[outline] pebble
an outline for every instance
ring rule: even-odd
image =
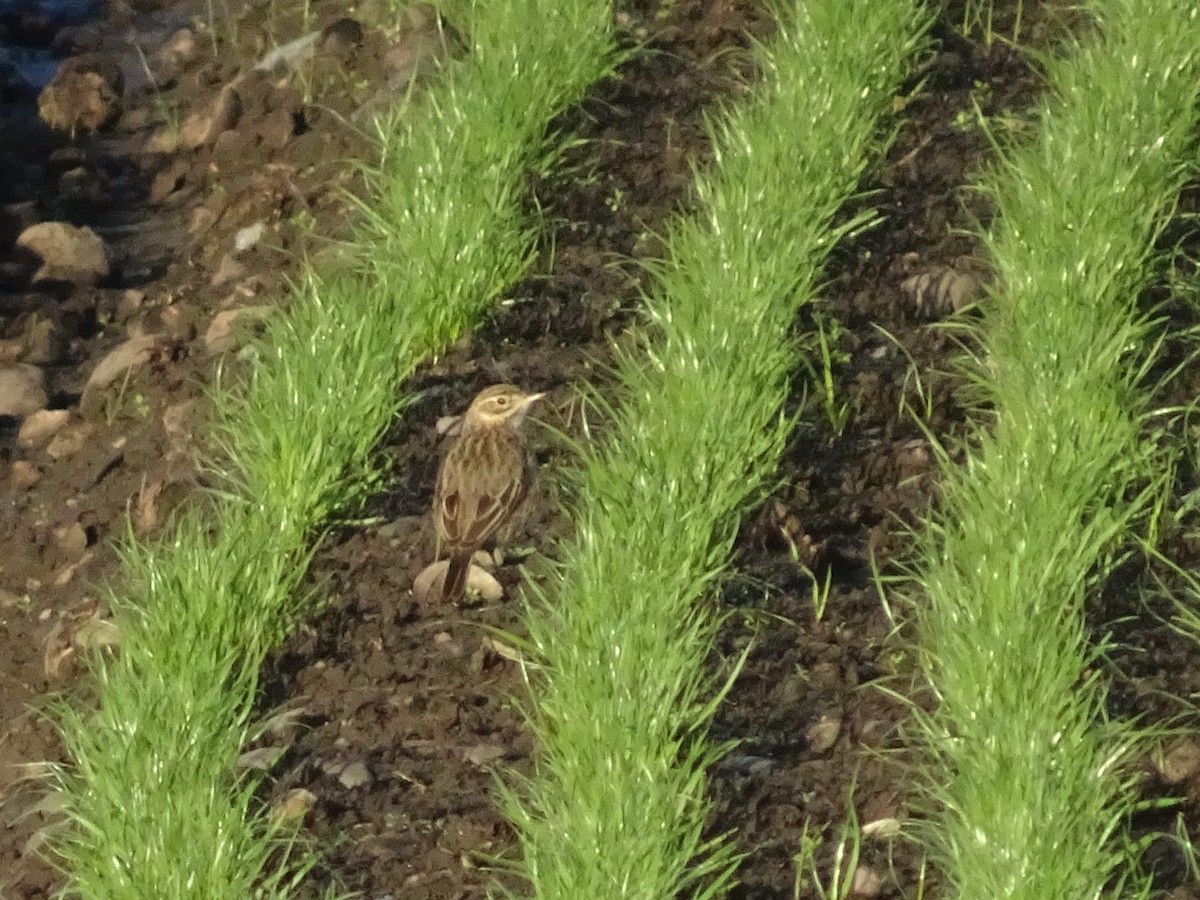
[[[0,416],[23,418],[46,407],[48,401],[44,371],[37,366],[26,363],[19,363],[0,368]]]
[[[19,446],[25,449],[29,449],[41,446],[47,442],[64,427],[69,420],[70,414],[68,410],[62,409],[49,410],[43,409],[29,415],[23,422],[18,433],[17,441]]]

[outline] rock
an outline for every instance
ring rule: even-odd
[[[271,816],[278,821],[288,822],[302,819],[316,802],[318,798],[311,792],[303,788],[295,788],[290,790],[279,800],[272,804],[270,811]]]
[[[34,276],[35,281],[63,281],[82,286],[95,286],[110,275],[109,253],[104,242],[91,228],[74,226],[64,222],[42,222],[25,229],[17,239],[17,246],[34,254],[43,262]]]
[[[351,789],[368,784],[372,781],[372,777],[365,763],[360,760],[349,763],[338,775],[338,781],[345,789]]]
[[[39,116],[52,128],[69,131],[72,136],[80,129],[94,132],[111,127],[121,115],[124,80],[119,65],[104,57],[95,55],[82,55],[65,60],[49,84],[43,89],[38,98]]]
[[[21,363],[0,368],[0,416],[23,418],[45,408],[48,401],[44,373],[39,367],[25,363]]]
[[[180,141],[185,148],[193,149],[213,143],[220,134],[235,127],[242,116],[243,106],[241,96],[232,84],[223,87],[208,109],[192,113],[185,119],[180,131]]]
[[[265,225],[261,220],[248,226],[243,227],[236,232],[234,242],[235,250],[240,253],[245,251],[256,245],[261,238],[265,229]]]
[[[851,896],[872,898],[880,896],[883,892],[885,884],[883,877],[875,870],[867,866],[860,865],[854,872],[851,888]]]
[[[19,431],[17,440],[20,447],[29,449],[43,445],[62,429],[69,420],[70,416],[69,411],[61,409],[51,410],[42,409],[29,415],[23,422]]]
[[[81,556],[88,546],[88,538],[86,529],[78,522],[55,529],[53,533],[55,543],[60,553],[67,559],[75,559]]]
[[[37,484],[41,478],[41,472],[29,462],[25,460],[17,460],[12,463],[9,470],[10,477],[15,485],[20,488],[27,489]]]
[[[810,751],[816,754],[824,753],[836,743],[841,731],[841,720],[827,715],[823,715],[818,721],[813,724],[806,730],[805,737],[808,742]]]
[[[497,579],[481,566],[472,563],[469,569],[466,588],[466,596],[462,602],[466,607],[479,602],[496,602],[503,597],[503,588]],[[414,582],[413,591],[417,598],[426,603],[439,602],[442,585],[445,579],[448,567],[448,560],[439,560],[429,565],[418,574]]]
[[[1194,776],[1200,769],[1200,747],[1195,740],[1181,739],[1172,746],[1163,756],[1159,766],[1160,775],[1167,784],[1178,784]]]
[[[503,746],[485,743],[473,746],[463,752],[463,759],[476,767],[485,767],[491,763],[504,758],[508,752]]]
[[[82,394],[81,407],[85,415],[92,415],[99,411],[102,399],[106,389],[115,379],[132,369],[140,366],[147,362],[162,343],[161,335],[141,335],[130,339],[113,349],[95,368],[89,377]]]

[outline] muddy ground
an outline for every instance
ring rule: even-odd
[[[151,538],[198,483],[195,448],[203,438],[203,391],[218,364],[235,360],[255,322],[281,302],[301,249],[318,254],[353,221],[340,189],[358,187],[349,160],[371,155],[361,130],[370,110],[404,85],[407,63],[443,49],[428,16],[386,16],[382,4],[363,4],[349,23],[344,5],[316,2],[306,23],[286,3],[214,4],[232,16],[209,28],[202,7],[162,0],[112,0],[71,9],[0,7],[0,38],[9,49],[0,114],[0,361],[34,369],[42,434],[22,433],[16,415],[0,419],[0,897],[47,898],[58,880],[36,852],[46,820],[22,776],[61,751],[39,712],[49,697],[80,686],[76,644],[103,634],[103,583],[118,571],[111,545],[126,525]],[[308,798],[307,826],[327,853],[305,896],[334,881],[367,897],[482,898],[488,857],[512,850],[512,833],[493,807],[494,770],[529,771],[534,746],[509,698],[522,691],[519,671],[486,625],[520,632],[520,605],[511,599],[455,609],[418,603],[409,589],[433,549],[425,514],[438,461],[437,418],[460,410],[478,388],[502,378],[551,393],[544,418],[558,428],[578,429],[576,388],[596,378],[610,344],[635,318],[644,278],[633,261],[656,250],[648,235],[688,203],[689,165],[709,157],[701,111],[745,92],[749,41],[770,36],[772,20],[750,0],[635,3],[619,19],[630,41],[648,36],[653,53],[630,64],[558,124],[585,138],[565,176],[531,186],[547,218],[547,252],[480,331],[416,377],[423,397],[385,437],[394,477],[362,514],[334,529],[317,554],[310,581],[331,601],[272,658],[263,676],[263,712],[294,711],[272,740],[289,745],[267,781],[266,802]],[[913,78],[897,142],[864,183],[883,222],[834,251],[820,309],[839,322],[834,371],[843,424],[812,399],[781,466],[781,487],[745,520],[723,602],[731,611],[713,665],[753,648],[714,725],[715,737],[741,743],[712,773],[712,833],[735,829],[745,858],[737,899],[793,898],[794,860],[806,822],[828,839],[852,809],[862,823],[905,815],[910,806],[902,708],[877,687],[910,688],[914,671],[873,584],[872,562],[892,573],[910,550],[906,533],[937,495],[931,450],[909,409],[920,409],[939,440],[963,433],[953,335],[934,327],[976,296],[983,270],[969,225],[989,218],[986,202],[962,188],[989,148],[972,115],[973,102],[1002,129],[1020,130],[1039,83],[1021,53],[961,36],[962,6],[951,5],[933,29],[933,51]],[[1120,571],[1093,612],[1097,635],[1115,629],[1113,714],[1177,715],[1198,686],[1194,649],[1137,603],[1146,568],[1135,560]],[[26,226],[53,220],[91,227],[108,245],[107,272],[74,265],[87,251],[74,245],[52,279],[16,240]],[[103,71],[59,103],[59,131],[38,119],[38,90],[62,57],[114,60],[124,72],[121,109],[106,112]],[[534,436],[547,487],[528,525],[529,574],[567,531],[554,500],[554,473],[570,461],[546,431]],[[907,843],[869,841],[860,885],[883,897],[915,897],[921,860]],[[1145,776],[1146,798],[1182,795],[1184,821],[1197,822],[1195,768]],[[1180,900],[1198,887],[1167,840],[1147,852],[1162,889]],[[1023,39],[1046,45],[1068,21],[1064,5],[1024,3]],[[266,73],[249,71],[274,47],[321,28],[314,56]],[[1172,809],[1133,823],[1141,834],[1172,826]],[[816,614],[810,572],[831,585],[826,609]],[[1185,565],[1197,548],[1179,531],[1168,548]],[[512,563],[498,573],[512,597],[523,575]],[[1172,399],[1194,395],[1195,374],[1188,368]],[[1169,308],[1180,327],[1192,323],[1188,306]],[[1180,471],[1177,494],[1195,487],[1195,473]]]

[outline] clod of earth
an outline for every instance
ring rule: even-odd
[[[212,144],[220,134],[235,127],[240,120],[243,113],[243,103],[240,95],[232,83],[222,89],[207,109],[190,114],[181,126],[179,138],[182,146],[192,149]]]
[[[81,400],[81,409],[85,415],[90,416],[98,412],[107,387],[120,376],[132,369],[142,365],[150,360],[155,350],[165,343],[163,335],[143,335],[132,338],[118,346],[102,359],[90,375],[84,388]]]
[[[121,115],[124,79],[119,66],[111,60],[94,54],[70,58],[63,62],[52,80],[42,91],[38,98],[39,115],[50,127],[70,132],[73,137],[78,129],[94,132],[111,127]]]
[[[276,308],[268,305],[256,305],[225,310],[215,315],[205,334],[204,339],[206,350],[211,356],[229,351],[235,348],[253,328],[269,315]]]

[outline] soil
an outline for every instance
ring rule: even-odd
[[[197,485],[205,391],[218,365],[234,362],[256,320],[284,299],[301,251],[319,254],[353,222],[354,160],[371,158],[357,123],[396,86],[396,45],[429,47],[429,20],[385,18],[382,5],[360,7],[348,25],[345,4],[314,2],[309,23],[287,4],[252,2],[209,30],[202,6],[168,0],[80,4],[74,20],[0,5],[0,38],[10,48],[1,91],[0,350],[44,372],[48,408],[67,413],[54,438],[22,445],[16,418],[0,420],[0,896],[48,898],[59,880],[37,851],[49,815],[24,777],[62,753],[41,712],[49,698],[79,689],[78,645],[103,633],[104,584],[119,572],[113,546],[127,526],[152,539]],[[373,897],[483,898],[490,857],[513,852],[513,835],[494,805],[496,770],[531,771],[536,749],[514,704],[524,684],[498,629],[521,634],[520,565],[499,567],[507,599],[455,608],[417,602],[411,583],[433,552],[426,512],[438,461],[437,418],[459,412],[478,388],[501,379],[551,393],[543,417],[552,426],[579,433],[578,386],[600,383],[611,344],[635,318],[646,277],[636,262],[657,252],[652,235],[689,203],[690,166],[710,158],[703,111],[743,95],[753,72],[746,50],[772,33],[772,19],[751,0],[637,2],[619,17],[629,41],[647,38],[653,53],[631,62],[556,125],[583,138],[563,175],[530,186],[547,219],[546,251],[483,327],[415,378],[420,397],[382,442],[392,468],[387,488],[322,541],[309,581],[329,602],[272,657],[262,674],[262,714],[279,716],[263,743],[287,748],[265,783],[265,802],[310,804],[304,821],[326,856],[300,894],[315,897],[330,883]],[[746,517],[722,600],[732,614],[720,634],[715,670],[750,646],[749,658],[714,721],[713,736],[739,744],[711,773],[712,834],[733,830],[744,853],[738,900],[793,898],[796,856],[806,826],[823,840],[818,861],[827,873],[840,824],[904,818],[912,795],[902,706],[879,687],[913,688],[914,667],[875,587],[872,567],[894,574],[911,549],[907,533],[936,498],[934,453],[913,409],[939,441],[964,433],[956,337],[939,325],[976,296],[985,270],[970,227],[989,218],[986,201],[962,188],[990,151],[971,104],[1005,128],[1019,129],[1040,85],[1027,59],[1007,46],[961,36],[962,4],[949,4],[933,30],[933,51],[911,81],[898,137],[845,214],[871,204],[882,223],[837,247],[828,265],[818,314],[837,323],[833,372],[845,423],[812,398],[781,464],[779,489]],[[1161,623],[1166,601],[1138,602],[1154,571],[1134,559],[1117,572],[1092,612],[1097,636],[1114,634],[1112,714],[1175,717],[1199,687],[1195,645]],[[124,70],[123,110],[99,130],[53,131],[37,118],[37,94],[58,57],[98,53]],[[113,268],[94,284],[31,283],[38,264],[13,244],[23,225],[58,220],[91,227],[108,243]],[[858,883],[881,897],[916,897],[922,861],[909,843],[867,839]],[[1146,764],[1145,797],[1185,796],[1182,806],[1138,818],[1139,834],[1200,821],[1200,781]],[[530,576],[566,533],[550,476],[525,530]],[[1146,854],[1163,890],[1180,899],[1199,889],[1171,842],[1156,840]],[[295,71],[250,72],[271,48],[321,27],[318,53]],[[1045,45],[1069,22],[1064,3],[1024,3],[1022,39]],[[569,457],[549,431],[537,431],[534,450],[546,473],[566,466]],[[1186,566],[1198,549],[1183,532],[1167,536],[1170,557]],[[105,385],[87,381],[115,350],[120,364]],[[1180,397],[1195,395],[1193,366],[1171,389]],[[826,607],[814,608],[813,581],[830,586]],[[1195,472],[1179,472],[1176,496],[1195,488]],[[1191,323],[1187,306],[1169,307],[1180,328]],[[812,310],[796,328],[814,329]]]

